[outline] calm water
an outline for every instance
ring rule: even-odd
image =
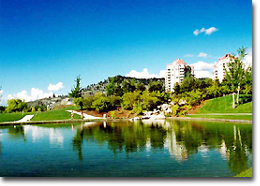
[[[139,122],[135,123],[129,122],[90,122],[79,124],[66,124],[11,126],[0,127],[0,176],[94,176],[123,176],[186,177],[230,177],[252,166],[252,125],[248,124],[215,123],[211,122],[185,121],[167,120],[152,123],[144,122]]]

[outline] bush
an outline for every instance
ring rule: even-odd
[[[6,107],[2,106],[0,106],[0,113],[3,113],[5,111]]]
[[[33,108],[32,106],[31,112],[34,113],[36,111],[34,106]]]
[[[180,108],[178,104],[175,104],[171,106],[172,114],[173,116],[177,116],[180,110],[179,108]]]
[[[20,99],[11,99],[7,101],[7,105],[9,106],[6,107],[6,111],[8,112],[27,111],[28,109],[27,103]]]
[[[250,94],[241,94],[239,98],[239,103],[242,104],[247,103],[252,101],[252,95]]]
[[[99,112],[104,112],[108,111],[112,109],[112,105],[109,98],[103,95],[101,95],[97,97],[96,98],[93,102],[92,104],[93,108]]]

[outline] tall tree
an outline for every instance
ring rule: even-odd
[[[238,52],[238,56],[236,57],[231,57],[229,62],[227,64],[228,69],[225,69],[226,75],[226,79],[231,86],[231,90],[233,98],[233,100],[232,107],[235,108],[235,95],[237,90],[237,104],[239,104],[239,97],[240,87],[244,80],[245,76],[245,71],[243,67],[243,63],[242,61],[247,54],[246,53],[246,48],[242,47],[243,48],[239,48],[237,52]]]
[[[71,88],[71,93],[70,91],[69,96],[73,98],[77,98],[81,97],[81,90],[82,90],[80,86],[80,82],[81,80],[80,76],[77,76],[76,81],[75,79],[76,85],[75,84],[72,90]]]

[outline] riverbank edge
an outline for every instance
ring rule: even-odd
[[[53,124],[62,123],[83,122],[87,122],[106,121],[129,121],[129,119],[116,119],[106,118],[102,119],[102,118],[100,119],[88,119],[84,120],[80,119],[76,119],[70,120],[72,119],[64,120],[54,120],[36,121],[18,122],[13,122],[15,121],[9,122],[0,122],[0,126],[11,125],[23,125],[42,124],[48,124],[55,123]],[[252,120],[247,120],[229,119],[225,119],[207,118],[198,118],[180,117],[167,117],[166,119],[185,120],[207,121],[216,122],[223,122],[232,123],[243,123],[252,124]],[[152,121],[157,121],[155,120],[149,120]]]

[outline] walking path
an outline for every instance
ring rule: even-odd
[[[84,120],[85,119],[105,119],[102,117],[97,117],[90,115],[89,115],[85,113],[83,113]],[[66,111],[71,113],[72,112],[75,114],[77,114],[81,116],[81,112],[79,112],[72,110],[68,110]]]
[[[14,121],[17,123],[26,122],[31,120],[34,116],[35,115],[27,115],[25,116],[21,119],[17,121]]]

